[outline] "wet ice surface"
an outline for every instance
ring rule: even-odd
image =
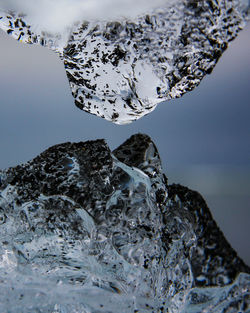
[[[161,163],[156,147],[147,135],[134,135],[112,153],[103,140],[75,143],[66,143],[52,147],[31,161],[23,165],[0,171],[0,312],[53,312],[67,313],[125,312],[247,312],[249,308],[249,269],[237,255],[228,243],[214,221],[205,202],[198,193],[179,185],[168,185],[166,176],[162,172]]]
[[[39,25],[29,24],[29,15],[25,16],[17,12],[0,14],[0,27],[15,38],[27,43],[38,43],[57,51],[62,59],[64,64],[76,105],[81,109],[119,124],[129,123],[151,112],[159,102],[179,97],[196,87],[204,76],[212,71],[218,60],[227,47],[229,42],[235,38],[246,22],[248,4],[246,0],[220,1],[207,1],[179,0],[177,1],[166,1],[165,5],[137,17],[120,19],[115,22],[102,20],[98,22],[81,21],[58,33],[43,30]]]

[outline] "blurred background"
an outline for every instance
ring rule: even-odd
[[[1,97],[0,108],[0,169],[16,165],[31,159],[51,145],[68,141],[82,141],[100,138],[105,138],[111,148],[115,148],[133,134],[139,132],[148,134],[154,141],[160,153],[164,170],[170,183],[180,183],[201,193],[209,206],[215,219],[229,241],[246,263],[250,263],[250,142],[250,26],[249,24],[231,44],[222,57],[211,75],[207,76],[195,90],[181,98],[160,104],[153,113],[129,125],[119,126],[81,111],[75,107],[73,101],[63,65],[55,53],[39,46],[30,46],[19,43],[0,31],[0,93]]]

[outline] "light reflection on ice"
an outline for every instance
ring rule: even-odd
[[[33,160],[23,165],[1,171],[0,198],[0,304],[0,311],[14,313],[44,312],[71,313],[121,312],[125,313],[138,312],[148,313],[213,312],[244,312],[249,291],[249,269],[237,256],[225,239],[215,223],[203,199],[199,194],[179,185],[168,185],[167,180],[163,173],[157,149],[149,137],[139,134],[132,137],[112,153],[103,140],[75,144],[67,143],[52,147]],[[72,173],[72,165],[77,170]]]

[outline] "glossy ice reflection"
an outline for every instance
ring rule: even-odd
[[[166,176],[162,172],[161,163],[156,147],[148,136],[139,134],[132,137],[111,153],[105,142],[100,140],[76,143],[66,143],[52,147],[28,163],[1,172],[0,199],[0,312],[56,312],[60,313],[83,312],[172,312],[206,312],[209,306],[213,312],[247,312],[247,300],[249,296],[249,269],[230,246],[215,223],[205,202],[198,193],[179,185],[168,185]]]

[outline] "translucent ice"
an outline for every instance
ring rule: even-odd
[[[151,112],[156,106],[161,101],[179,97],[196,87],[205,75],[211,72],[230,41],[234,39],[245,24],[249,8],[248,2],[244,0],[208,0],[196,1],[192,0],[164,1],[159,0],[147,2],[141,0],[142,6],[139,11],[131,5],[131,1],[119,1],[125,7],[113,6],[114,10],[110,9],[110,15],[100,14],[102,5],[108,3],[111,8],[112,0],[108,0],[100,6],[94,1],[95,5],[88,17],[86,12],[82,15],[81,7],[76,6],[89,1],[75,1],[68,7],[69,1],[41,1],[34,14],[34,2],[28,0],[20,2],[12,1],[7,5],[2,0],[0,14],[0,27],[15,38],[27,43],[39,43],[58,52],[63,61],[76,105],[81,109],[119,124],[129,123]],[[11,3],[19,3],[14,8],[21,8],[23,3],[23,11],[10,11]],[[120,18],[121,12],[119,8],[123,9],[124,17]],[[52,12],[61,12],[56,15]],[[49,3],[54,5],[46,7]],[[135,16],[132,12],[140,15]]]
[[[26,164],[0,171],[0,312],[21,313],[35,312],[80,313],[99,313],[164,312],[169,313],[192,312],[247,312],[249,308],[249,269],[237,255],[228,243],[214,221],[205,202],[199,194],[179,185],[168,185],[166,176],[162,172],[161,164],[157,150],[150,138],[145,135],[138,134],[132,137],[112,153],[103,140],[75,143],[66,143],[52,147]]]

